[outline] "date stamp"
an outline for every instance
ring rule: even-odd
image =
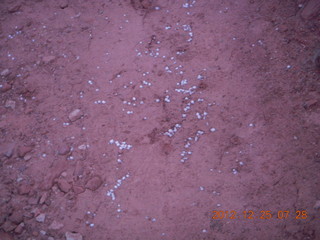
[[[305,220],[308,218],[308,214],[306,210],[290,211],[286,210],[274,211],[267,211],[269,210],[263,211],[251,211],[251,210],[239,212],[237,211],[232,210],[230,211],[212,211],[212,219],[218,220],[227,219],[246,219],[250,220],[255,219],[262,219],[266,220],[271,219],[287,219],[291,218],[299,220]]]

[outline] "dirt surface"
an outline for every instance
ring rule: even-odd
[[[1,115],[0,124],[0,239],[83,240],[144,240],[161,239],[165,240],[284,239],[320,239],[320,190],[319,186],[320,150],[320,20],[316,1],[202,0],[193,1],[183,0],[172,1],[124,0],[95,1],[3,0],[0,5],[0,111]]]

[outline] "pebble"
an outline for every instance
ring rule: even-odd
[[[49,229],[56,230],[58,230],[64,227],[64,224],[60,223],[55,220],[49,225]]]
[[[69,192],[69,191],[71,188],[72,187],[71,184],[69,184],[66,180],[62,179],[59,179],[57,182],[57,183],[59,190],[65,193]]]
[[[0,85],[0,92],[3,93],[4,93],[10,90],[12,87],[11,85],[7,83],[4,83]]]
[[[91,178],[87,183],[85,187],[88,189],[92,190],[93,191],[97,190],[102,184],[102,181],[100,176],[94,176],[96,177]]]
[[[43,213],[39,214],[36,218],[36,221],[42,223],[45,221],[46,215]]]
[[[83,193],[85,190],[86,189],[81,186],[78,186],[74,185],[73,188],[74,193],[77,194]]]
[[[24,158],[24,156],[28,153],[32,151],[33,147],[31,146],[26,146],[22,145],[24,146],[19,146],[18,149],[18,155],[20,158]]]
[[[8,220],[0,227],[6,232],[10,232],[14,230],[17,226],[17,225]]]
[[[11,100],[7,100],[5,103],[5,107],[8,108],[10,108],[15,109],[16,103],[15,101]]]
[[[7,76],[11,73],[9,69],[4,69],[0,74],[2,77],[6,77]]]
[[[18,234],[21,234],[25,226],[26,225],[22,222],[15,228],[14,232]]]
[[[72,111],[69,115],[70,122],[71,121],[73,122],[81,118],[83,115],[82,111],[80,109],[76,109]]]
[[[20,4],[17,4],[13,5],[8,8],[8,12],[10,13],[14,13],[19,11],[21,7],[21,5]]]
[[[52,62],[57,58],[54,56],[44,56],[42,59],[43,63],[47,64]]]
[[[41,204],[45,203],[49,196],[49,193],[48,192],[44,192],[41,197],[39,201],[39,204]]]
[[[83,240],[83,238],[81,234],[79,233],[66,232],[65,234],[66,240]]]
[[[70,151],[70,147],[65,144],[63,144],[59,146],[58,149],[58,154],[61,155],[65,155],[69,153]]]
[[[1,144],[0,147],[0,155],[3,155],[7,157],[8,158],[10,158],[13,154],[15,146],[15,144],[13,143],[4,143],[6,144]]]

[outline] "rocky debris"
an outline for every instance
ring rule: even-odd
[[[66,232],[65,234],[66,240],[83,240],[83,238],[81,234],[80,233]]]
[[[39,214],[36,218],[36,221],[42,223],[45,221],[46,215],[43,213]]]
[[[77,194],[83,193],[85,190],[85,188],[81,186],[74,185],[73,188],[74,193]]]
[[[59,189],[59,190],[65,193],[69,192],[72,187],[73,186],[64,179],[60,179],[57,181],[57,185]]]
[[[301,17],[306,20],[308,20],[316,16],[320,13],[320,1],[318,0],[310,0],[302,10],[301,13]]]
[[[61,1],[59,5],[60,8],[63,9],[67,8],[68,6],[68,2],[65,0],[63,1]]]
[[[41,196],[39,200],[39,204],[44,204],[47,200],[49,196],[49,192],[44,192]]]
[[[22,211],[16,210],[17,211],[13,211],[12,215],[9,218],[10,221],[14,223],[19,224],[23,221],[23,215]]]
[[[17,226],[17,225],[8,220],[0,227],[6,232],[10,232],[14,230]]]
[[[22,145],[24,146],[19,146],[18,149],[18,155],[20,158],[24,158],[26,154],[32,151],[33,150],[33,146],[26,146]]]
[[[9,234],[5,232],[0,231],[0,239],[3,240],[14,240],[14,238]]]
[[[58,230],[64,227],[64,224],[60,223],[55,220],[49,225],[49,229],[54,230]]]
[[[57,58],[54,56],[44,56],[42,59],[43,63],[46,64],[51,63]]]
[[[74,110],[70,113],[68,117],[69,117],[70,121],[73,122],[81,118],[83,115],[82,111],[80,109],[76,109]]]
[[[18,187],[18,193],[21,195],[26,195],[30,193],[31,189],[31,185],[26,182],[27,181],[22,181]]]
[[[20,11],[21,7],[21,5],[20,4],[17,4],[13,5],[8,8],[8,12],[10,13],[14,13]]]
[[[28,153],[22,158],[26,161],[27,161],[31,159],[32,155],[29,153]]]
[[[0,147],[0,155],[9,158],[12,156],[14,151],[15,145],[14,143],[3,143],[5,144],[1,144]]]
[[[5,103],[5,107],[8,108],[15,109],[16,103],[15,101],[11,100],[7,100]]]
[[[320,207],[320,200],[317,200],[314,206],[312,207],[315,209],[319,209]]]
[[[59,144],[58,150],[58,154],[61,155],[65,155],[69,153],[70,152],[70,148],[69,146],[65,144],[61,144],[60,146]]]
[[[3,93],[4,93],[10,90],[12,87],[11,85],[5,82],[6,83],[0,84],[0,92]]]
[[[22,222],[15,228],[14,232],[18,234],[21,234],[25,226],[26,225]]]
[[[100,176],[95,176],[89,180],[88,181],[85,186],[86,188],[91,190],[94,191],[98,189],[102,184],[102,181]]]
[[[2,77],[7,77],[9,74],[10,76],[10,72],[11,73],[9,69],[4,69],[0,74]]]

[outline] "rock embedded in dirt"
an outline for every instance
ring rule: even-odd
[[[0,227],[6,232],[10,232],[14,230],[17,226],[17,225],[8,220]]]
[[[46,64],[53,62],[56,58],[55,56],[44,56],[42,59],[43,63]]]
[[[0,231],[0,239],[3,240],[14,240],[14,238],[9,234],[5,232]]]
[[[14,13],[20,11],[21,7],[21,4],[16,4],[14,5],[13,5],[8,8],[8,12],[10,13]]]
[[[65,234],[66,240],[83,240],[83,238],[81,234],[80,233],[66,232]]]
[[[8,108],[15,109],[16,103],[15,101],[11,100],[7,100],[5,103],[5,107]]]
[[[31,146],[26,146],[22,145],[24,146],[19,146],[18,149],[18,155],[20,158],[24,158],[25,155],[33,150],[33,147]]]
[[[55,220],[54,220],[49,226],[48,228],[52,230],[58,230],[64,227],[64,225],[63,224],[58,222]]]
[[[10,221],[14,223],[19,224],[23,221],[23,213],[21,211],[17,210],[15,210],[9,218]]]
[[[13,143],[3,143],[5,144],[1,144],[0,147],[0,154],[3,156],[7,156],[5,157],[10,158],[13,154],[15,146],[15,144]]]
[[[41,196],[39,202],[39,204],[44,204],[48,198],[49,196],[49,192],[44,192]]]
[[[57,183],[59,190],[65,193],[69,192],[72,186],[64,179],[59,179],[57,182]]]
[[[74,185],[73,188],[74,193],[77,194],[83,193],[85,190],[85,188],[81,186]]]
[[[11,74],[9,73],[11,73],[9,69],[4,69],[0,74],[2,77],[6,77],[7,76]]]
[[[65,1],[61,1],[59,5],[60,8],[63,9],[67,8],[68,6],[68,2],[64,0]]]
[[[46,215],[43,213],[39,214],[36,218],[36,221],[42,223],[45,221]]]
[[[320,12],[320,4],[319,0],[310,0],[302,10],[301,13],[301,17],[306,20],[308,20],[312,18],[317,16]]]
[[[70,122],[71,121],[73,122],[81,118],[83,115],[82,111],[80,109],[76,109],[72,111],[69,115]]]
[[[25,226],[26,225],[22,222],[15,228],[14,232],[18,234],[21,234],[22,233]]]
[[[4,83],[0,85],[0,92],[3,93],[4,93],[10,90],[12,87],[11,85],[7,83]]]
[[[100,176],[95,176],[89,180],[85,186],[86,188],[91,190],[94,191],[98,189],[102,184],[102,180],[101,180]]]
[[[65,144],[61,144],[60,146],[59,144],[58,150],[58,154],[61,155],[65,155],[69,153],[70,152],[70,148],[69,146]]]

